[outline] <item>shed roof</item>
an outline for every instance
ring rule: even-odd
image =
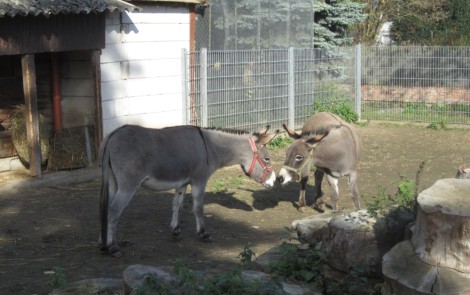
[[[0,0],[0,17],[11,16],[11,17],[33,15],[33,16],[44,15],[73,14],[86,13],[84,14],[94,13],[111,12],[116,10],[121,12],[124,11],[129,11],[142,10],[136,6],[121,0]]]

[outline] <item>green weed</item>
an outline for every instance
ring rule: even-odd
[[[289,137],[290,136],[283,134],[281,134],[277,136],[269,143],[269,147],[274,149],[278,149],[285,148],[290,145],[293,141],[293,139]]]
[[[354,123],[358,121],[359,116],[358,115],[349,101],[332,102],[318,101],[314,101],[314,113],[318,112],[322,112],[324,111],[334,113],[340,117],[344,120],[348,122]]]
[[[439,121],[441,122],[434,122],[428,125],[427,127],[428,129],[439,130],[447,130],[449,129],[447,125],[444,121]]]
[[[284,242],[280,247],[281,254],[279,259],[270,263],[270,272],[276,276],[285,279],[304,282],[308,284],[313,289],[319,290],[323,289],[324,275],[323,277],[322,269],[323,265],[326,261],[322,253],[312,248],[305,250],[301,250],[295,245],[290,243]]]
[[[49,281],[49,286],[50,286],[54,289],[62,287],[66,285],[67,283],[66,275],[64,269],[60,267],[54,267],[52,271],[53,271],[53,273]]]
[[[368,295],[381,294],[381,290],[382,284],[377,284],[368,278],[372,277],[372,271],[366,266],[360,266],[354,268],[343,278],[328,285],[327,290],[327,294],[336,295]]]
[[[387,194],[384,188],[379,188],[379,192],[372,202],[369,202],[366,204],[368,213],[372,216],[376,217],[380,215],[385,215],[393,206],[397,206],[405,208],[411,211],[416,215],[417,211],[417,199],[419,191],[419,183],[423,169],[424,171],[425,162],[421,162],[417,171],[416,174],[415,180],[410,180],[403,176],[400,176],[401,181],[398,185],[397,190],[393,197],[391,195]]]
[[[255,252],[251,249],[251,245],[249,242],[246,246],[245,244],[244,250],[236,257],[240,258],[240,261],[242,265],[250,265],[256,256]]]

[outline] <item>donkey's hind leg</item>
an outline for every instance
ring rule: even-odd
[[[327,174],[326,177],[329,185],[331,189],[331,195],[332,209],[334,210],[338,210],[339,190],[338,184],[339,180],[339,179]]]
[[[361,208],[361,204],[360,196],[357,185],[357,172],[355,171],[349,175],[348,181],[351,193],[351,198],[354,204],[356,210],[362,209]]]
[[[172,215],[171,227],[173,236],[174,239],[178,238],[181,232],[181,230],[179,224],[179,211],[182,207],[187,187],[188,186],[185,186],[178,188],[175,190],[175,194],[173,199],[172,210],[173,214]]]
[[[204,196],[205,188],[206,184],[205,183],[201,185],[194,185],[193,183],[191,194],[193,198],[193,212],[195,216],[196,221],[197,233],[203,241],[211,241],[211,236],[205,232],[204,211]]]
[[[137,190],[137,187],[131,187],[127,188],[119,188],[116,193],[114,197],[110,199],[110,202],[108,216],[108,223],[107,238],[106,247],[110,255],[117,257],[121,256],[120,248],[118,244],[117,239],[116,233],[118,221],[123,211],[127,206]]]

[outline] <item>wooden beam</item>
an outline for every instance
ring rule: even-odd
[[[28,144],[30,171],[31,176],[41,177],[41,151],[39,137],[39,116],[37,104],[37,96],[36,75],[34,54],[27,54],[22,56],[21,60],[22,64],[23,87],[25,102],[26,127]]]
[[[95,159],[99,159],[98,154],[100,144],[103,139],[103,128],[102,107],[101,84],[101,73],[100,62],[101,50],[94,50],[91,54],[91,59],[93,75],[94,90],[95,108],[94,132],[95,138]]]

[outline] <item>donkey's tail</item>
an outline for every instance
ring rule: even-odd
[[[110,173],[112,173],[111,168],[109,147],[108,146],[109,139],[115,132],[117,129],[109,134],[103,141],[100,147],[100,160],[102,171],[102,183],[100,197],[100,208],[101,234],[101,246],[102,250],[107,250],[108,219],[109,201],[109,181]]]

